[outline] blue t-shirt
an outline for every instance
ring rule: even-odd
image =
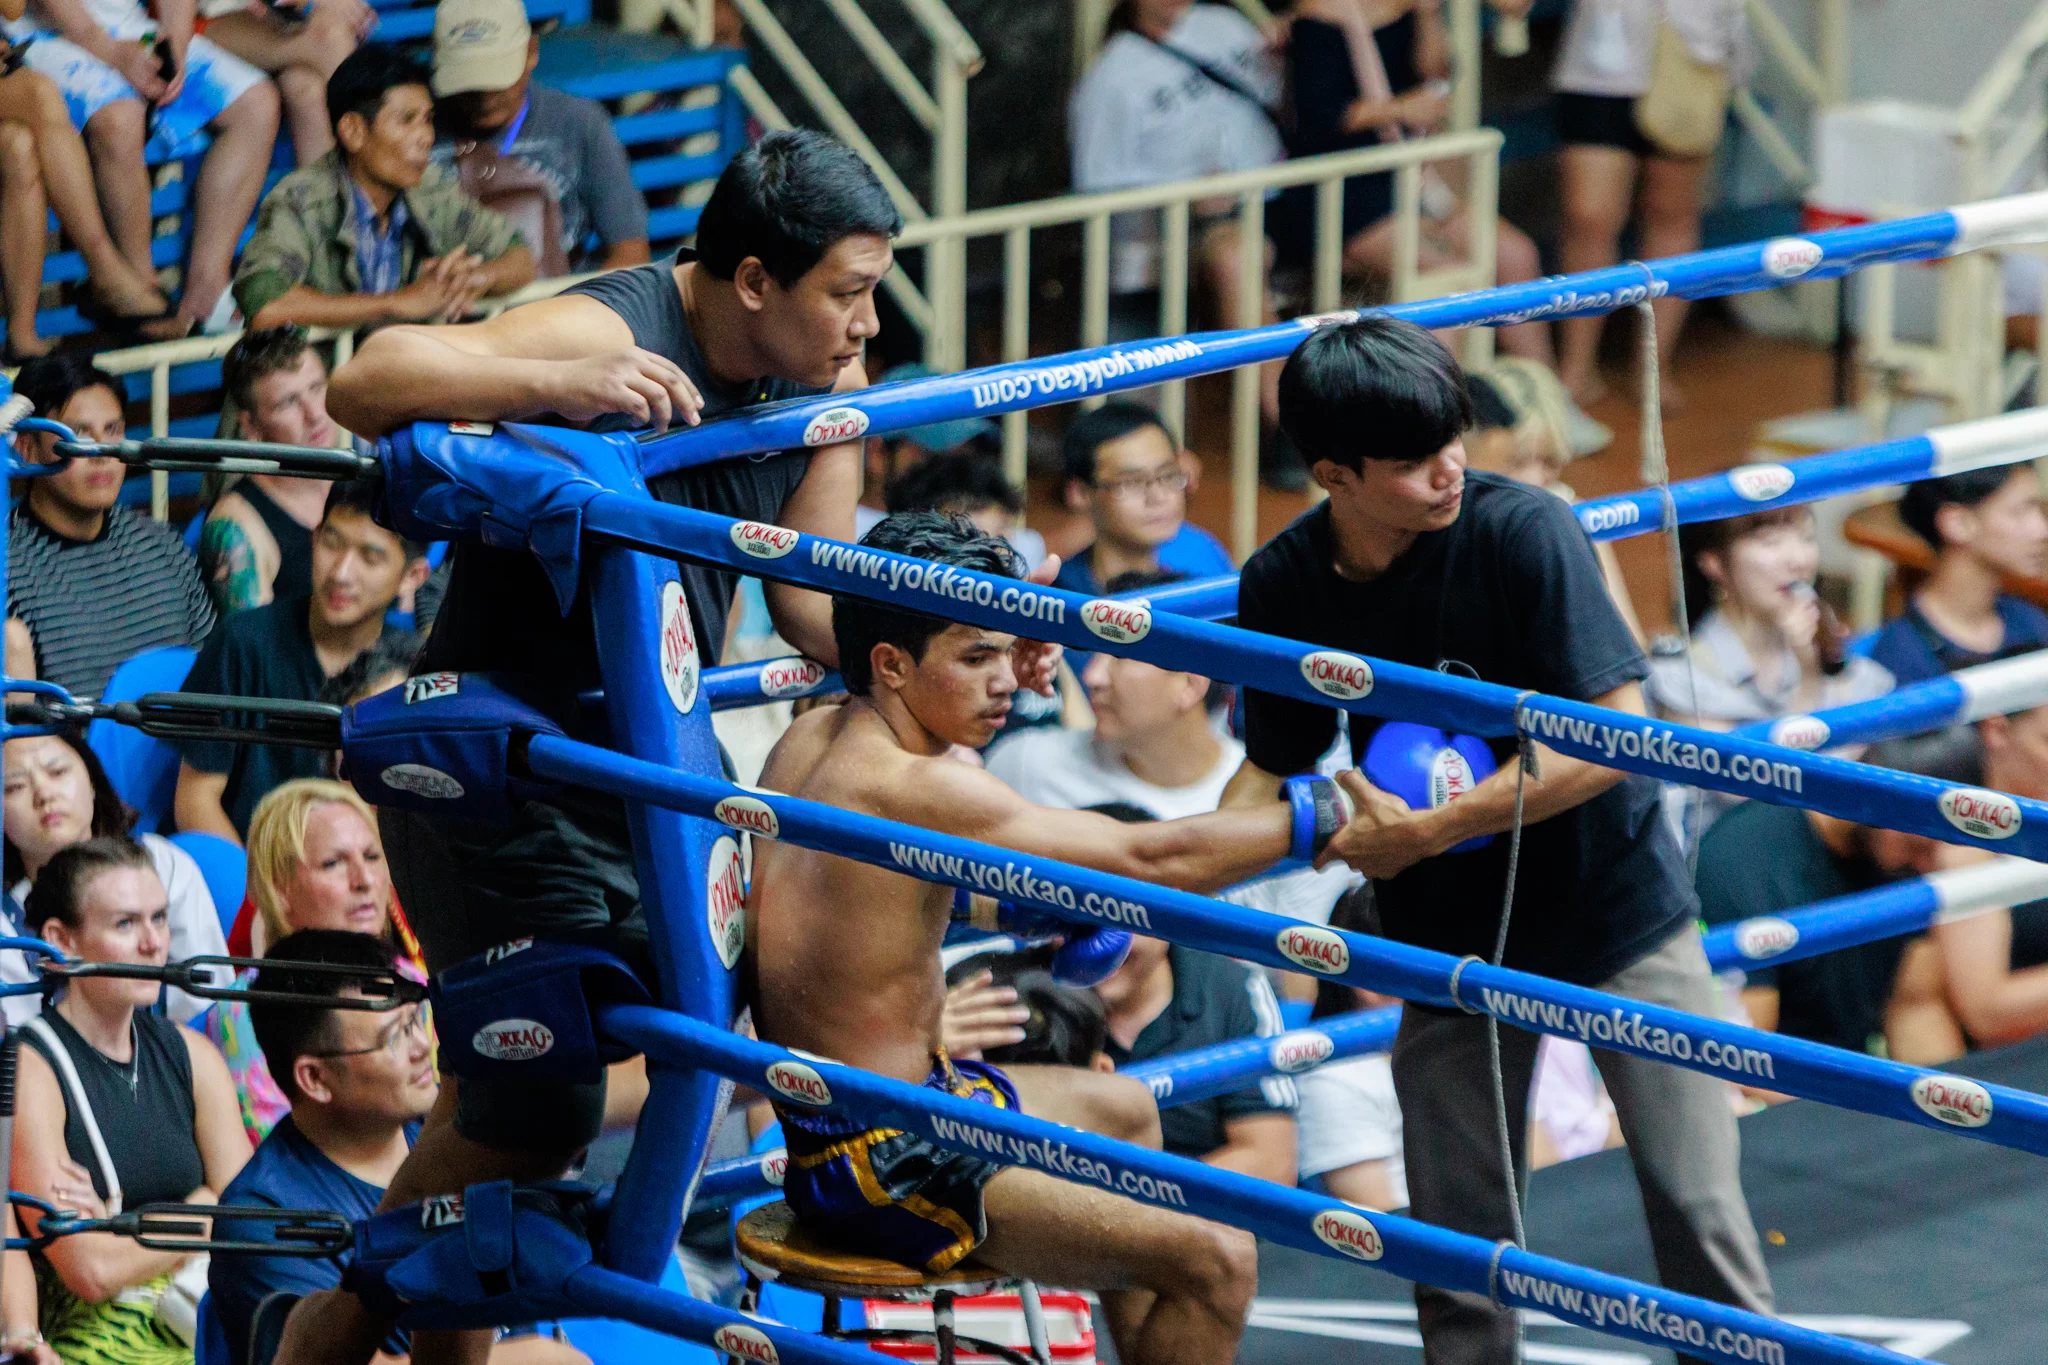
[[[221,1196],[220,1204],[327,1210],[356,1221],[371,1216],[385,1191],[345,1171],[300,1133],[289,1115],[280,1120]],[[335,1260],[247,1255],[216,1255],[209,1264],[209,1293],[231,1348],[231,1360],[247,1360],[251,1328],[257,1309],[268,1295],[279,1292],[303,1295],[339,1287],[350,1252]],[[236,1223],[228,1234],[252,1240],[269,1238],[272,1228],[269,1224]],[[389,1354],[406,1355],[410,1348],[403,1333],[395,1332],[383,1347]],[[417,1141],[419,1122],[405,1126],[408,1146]]]
[[[1185,519],[1174,537],[1160,546],[1157,555],[1161,569],[1186,574],[1192,579],[1204,579],[1236,574],[1238,570],[1221,540]],[[1054,582],[1056,587],[1092,596],[1105,592],[1092,567],[1092,545],[1063,562]],[[1092,654],[1068,647],[1064,656],[1078,679]]]
[[[1957,670],[2048,647],[2048,614],[2033,604],[2009,595],[2001,595],[1995,604],[2004,629],[2003,642],[1995,652],[1982,653],[1947,638],[1910,602],[1902,615],[1884,624],[1873,643],[1869,655],[1891,672],[1899,686],[1934,678]]]

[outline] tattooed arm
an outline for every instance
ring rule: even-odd
[[[243,505],[237,498],[232,506],[225,499],[209,517],[203,528],[199,550],[200,570],[219,616],[269,603],[274,572],[263,574],[258,549],[236,511]]]

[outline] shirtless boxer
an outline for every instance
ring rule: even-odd
[[[799,717],[770,755],[761,783],[775,791],[1163,885],[1204,892],[1238,882],[1333,835],[1342,818],[1324,779],[1309,779],[1271,807],[1141,825],[1028,803],[986,771],[948,756],[953,745],[981,746],[1000,730],[1016,689],[1012,635],[838,596],[832,620],[850,701]],[[1135,1365],[1230,1361],[1257,1283],[1251,1235],[1025,1169],[1002,1167],[837,1115],[779,1106],[790,1160],[783,1192],[800,1221],[837,1243],[938,1271],[967,1257],[1034,1280],[1105,1291],[1105,1315],[1121,1359]],[[1156,1147],[1160,1126],[1147,1088],[1132,1079],[1065,1068],[992,1066],[948,1059],[939,1043],[945,984],[939,952],[955,903],[954,889],[831,855],[766,840],[757,844],[747,920],[756,1027],[762,1039],[993,1105]],[[863,545],[1005,576],[1022,576],[1016,552],[955,515],[896,513],[868,532]],[[1117,930],[1067,930],[1070,949]]]

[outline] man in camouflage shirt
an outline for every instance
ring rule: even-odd
[[[285,177],[264,200],[232,288],[248,326],[263,329],[289,323],[355,329],[398,321],[459,320],[479,298],[518,289],[535,278],[535,257],[509,222],[462,192],[454,175],[430,164],[434,132],[428,71],[387,46],[361,48],[342,62],[328,82],[327,101],[339,145],[320,160]]]

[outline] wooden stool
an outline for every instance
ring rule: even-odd
[[[736,1231],[736,1254],[747,1274],[742,1311],[754,1310],[762,1283],[769,1281],[822,1296],[824,1303],[824,1337],[860,1341],[932,1342],[936,1345],[938,1365],[953,1365],[959,1344],[1017,1365],[1051,1365],[1048,1340],[1036,1284],[968,1260],[937,1276],[881,1257],[846,1252],[817,1241],[798,1226],[786,1202],[778,1200],[752,1210],[739,1221]],[[953,1300],[1015,1287],[1023,1303],[1032,1355],[1027,1356],[1009,1347],[955,1333]],[[839,1303],[846,1298],[933,1302],[934,1331],[840,1328]]]

